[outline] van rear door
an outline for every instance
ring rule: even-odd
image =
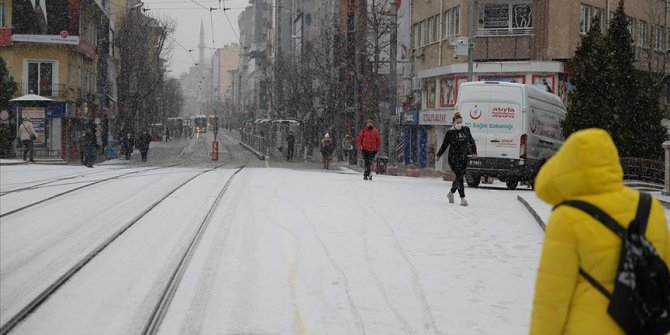
[[[459,111],[463,116],[465,125],[469,127],[477,144],[478,156],[484,158],[495,158],[518,159],[520,155],[520,145],[522,129],[523,113],[522,108],[523,92],[521,87],[496,84],[462,86],[461,101]]]

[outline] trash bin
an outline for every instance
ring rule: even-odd
[[[379,174],[386,174],[387,165],[388,161],[388,157],[384,156],[378,156],[376,160],[376,173]]]
[[[106,151],[106,158],[109,159],[118,159],[119,155],[118,152],[118,148],[112,148],[108,147]]]

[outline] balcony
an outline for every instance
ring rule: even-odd
[[[28,84],[30,83],[16,83],[19,90],[20,95],[32,94],[36,94],[45,97],[56,99],[60,99],[73,100],[75,97],[76,89],[72,88],[65,84],[53,84],[48,87],[48,89],[40,89],[39,86],[35,87]]]

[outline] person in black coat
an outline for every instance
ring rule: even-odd
[[[96,134],[97,128],[96,124],[92,123],[87,127],[83,136],[84,152],[84,165],[90,168],[92,168],[95,161],[96,152],[97,148],[97,136]]]
[[[456,112],[453,118],[453,127],[446,132],[443,142],[437,154],[437,158],[440,159],[443,153],[449,148],[448,157],[449,166],[456,176],[449,193],[447,195],[450,203],[454,203],[454,198],[453,194],[457,189],[461,200],[462,207],[469,205],[465,199],[464,184],[464,178],[468,162],[468,155],[472,155],[473,158],[476,158],[477,151],[475,142],[468,127],[464,126],[462,117],[459,112]]]
[[[151,136],[148,131],[149,130],[144,130],[139,136],[136,145],[141,154],[142,161],[145,162],[147,161],[147,158],[149,147],[151,140]]]
[[[287,160],[291,160],[293,157],[294,153],[295,137],[293,133],[294,132],[289,132],[289,134],[287,137]]]
[[[122,143],[125,155],[126,160],[130,160],[134,145],[134,140],[130,132],[126,135],[127,136],[123,138]]]

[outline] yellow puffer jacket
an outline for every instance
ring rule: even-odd
[[[559,206],[552,214],[548,223],[536,281],[530,330],[530,334],[544,335],[561,334],[625,334],[607,313],[608,299],[577,273],[580,266],[612,293],[621,248],[621,240],[605,226],[580,210],[566,206]],[[537,196],[553,206],[568,198],[586,201],[605,211],[621,225],[627,227],[634,217],[640,193],[623,185],[623,173],[616,148],[608,133],[600,129],[589,129],[576,132],[567,139],[557,153],[541,169],[535,181]],[[670,239],[665,215],[660,203],[654,198],[645,235],[654,246],[666,263],[670,265]]]

